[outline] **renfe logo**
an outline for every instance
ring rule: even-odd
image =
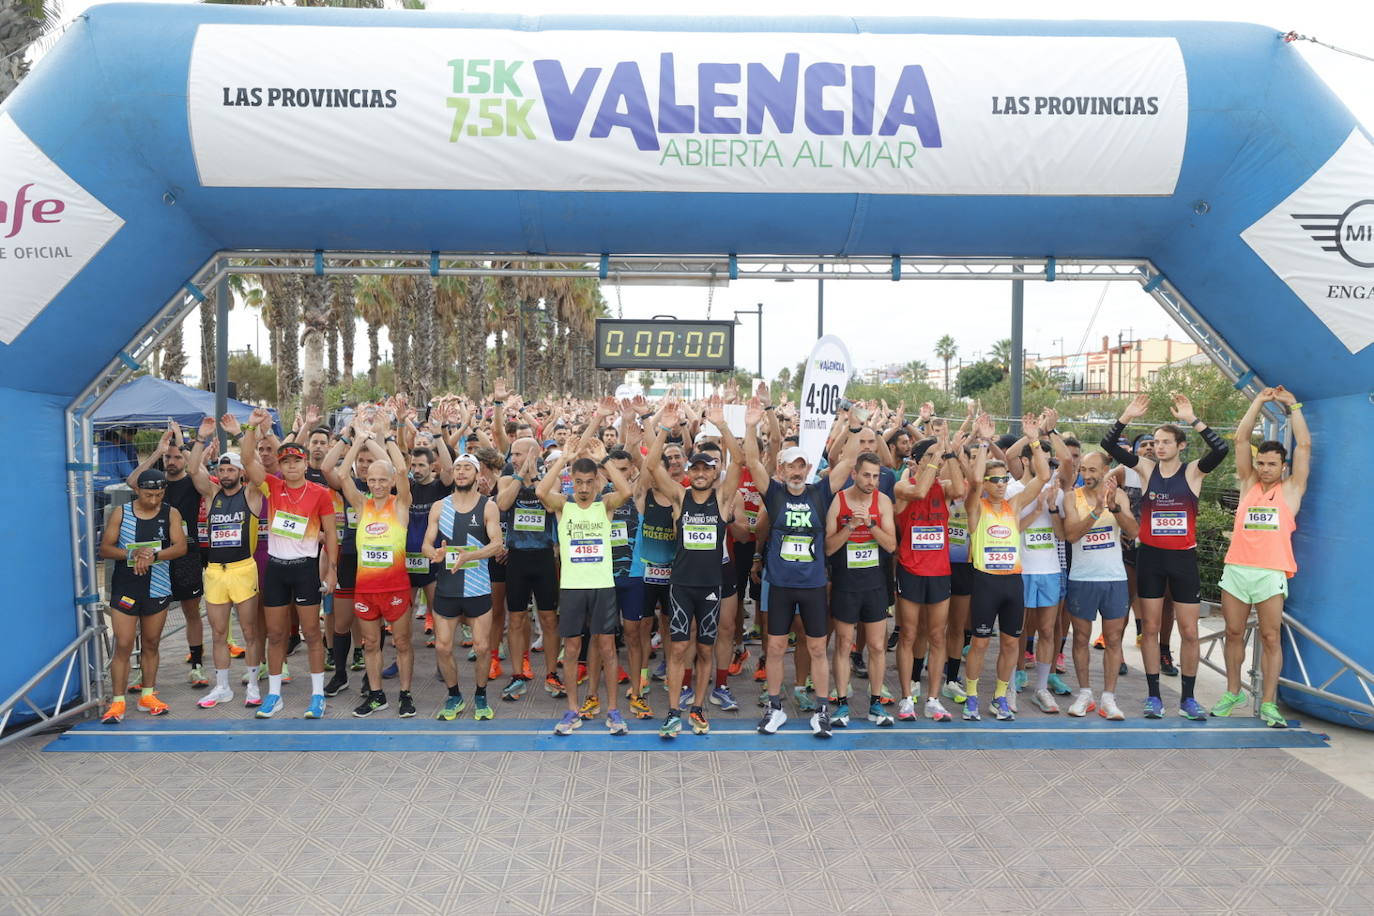
[[[6,239],[15,237],[24,225],[26,209],[30,211],[30,219],[36,223],[55,223],[60,222],[59,216],[66,208],[65,202],[55,199],[30,200],[28,194],[34,183],[28,183],[20,187],[11,201],[0,197],[0,226],[10,225],[9,232],[2,237]]]

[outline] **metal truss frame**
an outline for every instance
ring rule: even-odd
[[[206,297],[204,291],[231,274],[411,275],[491,277],[542,276],[597,279],[609,283],[697,283],[713,287],[739,280],[839,280],[1084,281],[1135,282],[1158,302],[1240,390],[1256,393],[1263,385],[1252,370],[1149,259],[1099,259],[1036,257],[801,256],[774,254],[657,255],[553,254],[430,251],[426,252],[235,249],[217,252],[199,268],[120,351],[66,409],[66,474],[73,558],[74,610],[78,635],[65,649],[0,704],[0,735],[20,706],[37,713],[37,720],[0,738],[0,744],[64,723],[98,707],[106,699],[105,673],[111,649],[97,578],[93,480],[96,456],[90,417],[113,391],[146,362],[172,328]],[[1290,646],[1305,673],[1294,630],[1337,658],[1345,667],[1321,685],[1284,681],[1284,685],[1374,717],[1373,676],[1302,625],[1286,618]],[[60,701],[51,713],[43,711],[30,695],[61,666],[66,665]],[[1347,669],[1360,677],[1370,704],[1356,703],[1325,689]],[[1280,415],[1267,419],[1284,436],[1286,425]],[[66,703],[68,689],[79,690],[79,702]]]

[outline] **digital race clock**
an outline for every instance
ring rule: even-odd
[[[597,319],[595,331],[596,345],[596,367],[600,369],[668,369],[714,371],[729,371],[734,369],[734,321],[647,320]]]

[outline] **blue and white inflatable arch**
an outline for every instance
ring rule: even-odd
[[[1374,668],[1374,633],[1364,577],[1372,557],[1362,523],[1374,516],[1374,492],[1352,478],[1374,446],[1374,144],[1345,108],[1270,27],[1221,23],[1065,22],[822,18],[721,20],[491,16],[213,6],[97,6],[73,26],[0,111],[0,447],[12,464],[6,495],[8,594],[0,609],[0,699],[73,641],[93,588],[81,564],[90,554],[80,489],[89,483],[89,449],[78,442],[81,416],[66,414],[96,379],[117,371],[134,338],[216,252],[237,249],[605,254],[988,255],[1149,260],[1154,284],[1191,303],[1216,346],[1235,355],[1243,384],[1284,383],[1302,397],[1316,438],[1316,472],[1302,513],[1290,612],[1309,629],[1364,666]],[[1317,716],[1368,725],[1371,718],[1342,704],[1289,690],[1288,701]],[[1319,684],[1340,666],[1300,637],[1308,678]],[[1374,707],[1349,672],[1329,690]],[[1299,677],[1291,651],[1285,674]]]

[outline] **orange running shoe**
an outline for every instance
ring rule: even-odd
[[[491,654],[489,671],[488,676],[488,680],[494,680],[503,676],[503,668],[501,664],[498,652],[494,651]]]
[[[627,684],[629,681],[629,676],[622,666],[618,668],[618,677],[617,684]]]
[[[236,659],[244,657],[246,650],[245,648],[236,644],[231,641],[228,644],[229,653],[231,658]]]
[[[424,629],[425,635],[433,635],[434,629],[434,620],[432,612],[427,611],[424,618]]]
[[[1105,643],[1103,635],[1099,634],[1092,644],[1094,649],[1105,650]]]
[[[587,676],[587,666],[585,663],[579,662],[577,666],[577,676],[576,681],[578,685],[585,683]]]
[[[765,659],[761,657],[753,678],[755,682],[763,682],[767,680],[766,666]]]
[[[732,661],[728,667],[727,672],[729,676],[736,676],[740,674],[746,661],[750,658],[750,651],[745,647],[741,646],[740,648],[736,649]]]
[[[534,679],[530,663],[529,652],[524,654],[522,661],[520,677],[525,680],[529,681]]]
[[[170,710],[169,706],[164,702],[154,693],[149,693],[141,696],[137,707],[152,716],[159,716],[166,715]]]
[[[106,725],[117,724],[121,722],[124,716],[126,709],[126,703],[123,699],[112,701],[104,713],[101,718],[101,722]]]

